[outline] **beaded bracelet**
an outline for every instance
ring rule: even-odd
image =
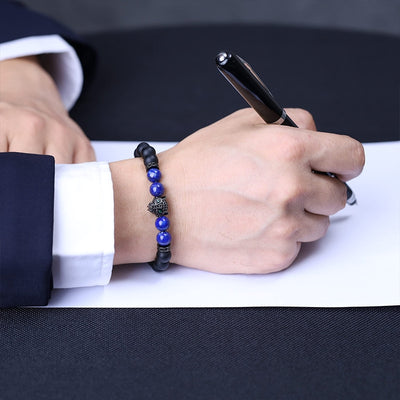
[[[142,157],[146,168],[148,181],[151,181],[150,192],[154,197],[152,201],[148,204],[148,210],[156,216],[155,226],[160,231],[157,235],[157,253],[156,258],[153,262],[149,263],[153,270],[159,272],[164,271],[168,268],[171,257],[170,245],[171,241],[171,236],[168,230],[170,224],[167,216],[168,212],[168,204],[164,192],[164,186],[159,182],[161,178],[161,173],[159,169],[158,160],[155,149],[145,142],[141,142],[134,151],[134,157]]]

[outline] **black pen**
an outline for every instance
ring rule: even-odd
[[[253,70],[247,62],[237,55],[224,51],[218,54],[216,58],[217,67],[222,74],[232,85],[246,101],[261,117],[268,124],[277,124],[295,127],[297,126],[286,113],[284,109],[278,104],[267,87]],[[347,190],[347,204],[352,205],[356,204],[356,198],[351,188],[345,183]],[[329,172],[324,172],[327,176],[335,177],[335,175]]]

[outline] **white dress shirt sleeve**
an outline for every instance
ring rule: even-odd
[[[79,59],[73,47],[58,35],[46,35],[42,36],[35,36],[23,38],[3,43],[0,43],[0,61],[13,58],[36,55],[40,55],[40,60],[42,65],[49,73],[53,78],[58,88],[62,100],[67,110],[71,109],[77,100],[82,90],[83,82],[83,70]]]
[[[55,188],[53,246],[53,280],[55,288],[66,288],[101,285],[105,285],[109,282],[112,272],[114,252],[114,210],[113,189],[110,169],[107,162],[91,162],[79,164],[60,164],[55,166]]]

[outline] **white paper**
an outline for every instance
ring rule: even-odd
[[[244,275],[220,275],[173,265],[166,273],[154,273],[148,265],[131,265],[114,267],[113,275],[109,285],[100,287],[54,290],[49,307],[224,307],[279,306],[332,307],[400,305],[400,142],[365,144],[366,165],[362,175],[349,183],[357,196],[359,205],[347,208],[331,218],[331,225],[326,236],[317,242],[304,244],[299,256],[293,265],[284,271],[267,275],[248,276]],[[137,142],[94,142],[98,160],[112,161],[131,157]],[[159,152],[167,148],[173,143],[153,143]]]

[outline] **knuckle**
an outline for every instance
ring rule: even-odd
[[[303,233],[302,234],[305,239],[304,241],[308,242],[312,242],[320,239],[324,237],[326,234],[329,228],[330,224],[330,220],[328,216],[321,216],[323,215],[319,216],[317,221],[312,221],[314,222],[310,225],[305,224]]]
[[[51,124],[51,126],[52,134],[59,138],[57,139],[62,139],[65,137],[69,137],[70,135],[70,129],[64,125],[61,121],[55,120],[53,120]]]
[[[275,252],[271,257],[271,263],[269,268],[269,272],[278,272],[284,270],[292,264],[298,253],[300,248],[300,244],[296,243],[296,246],[288,246],[285,248]]]
[[[237,110],[231,114],[231,118],[232,117],[239,120],[243,120],[247,121],[248,119],[257,115],[255,111],[251,108],[244,108]]]
[[[287,135],[283,139],[284,145],[278,147],[277,149],[279,158],[284,161],[294,163],[292,162],[297,162],[303,158],[306,150],[304,141],[299,136],[293,135]]]
[[[314,119],[311,113],[308,111],[304,109],[297,109],[296,117],[296,121],[299,126],[303,128],[310,129],[315,129],[315,124]]]
[[[28,111],[30,110],[25,110],[20,117],[24,124],[32,135],[40,134],[44,131],[46,124],[46,122],[44,118],[40,115],[34,112]]]
[[[83,140],[81,144],[81,147],[84,153],[88,158],[93,159],[95,158],[95,153],[94,149],[89,140]]]
[[[299,228],[298,222],[293,219],[285,218],[275,224],[274,231],[274,236],[277,240],[284,241],[289,241],[296,237],[300,229]]]
[[[287,210],[290,207],[303,204],[306,191],[304,186],[300,181],[293,178],[294,179],[287,180],[279,187],[279,191],[276,194],[276,199],[279,205],[283,210]]]
[[[251,108],[248,107],[244,108],[239,109],[232,114],[239,116],[244,116],[253,115],[255,111]]]

